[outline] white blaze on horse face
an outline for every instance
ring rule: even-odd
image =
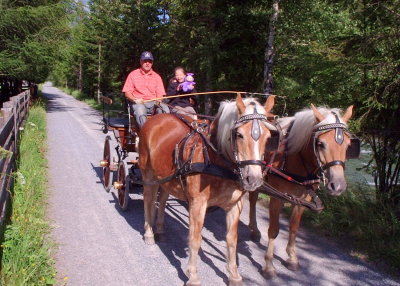
[[[344,140],[342,144],[338,144],[335,139],[335,130],[331,130],[319,136],[316,144],[317,152],[323,166],[324,165],[333,161],[340,161],[345,162],[346,158],[346,151],[350,143],[350,138],[346,133]],[[326,171],[327,188],[330,195],[337,196],[341,194],[346,190],[347,186],[344,169],[342,165],[330,166]]]
[[[267,127],[260,121],[260,135],[258,140],[254,140],[251,133],[252,131],[252,122],[250,121],[239,128],[238,132],[242,138],[238,138],[237,147],[238,145],[238,151],[239,161],[254,160],[261,161],[263,157],[264,148],[268,135]],[[246,191],[253,191],[262,185],[263,181],[262,166],[258,165],[253,165],[249,164],[242,168],[243,180],[243,184]],[[245,138],[247,140],[241,140]]]

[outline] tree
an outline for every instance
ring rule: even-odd
[[[279,4],[280,0],[274,0],[273,5],[273,12],[270,20],[269,29],[269,34],[265,52],[264,67],[264,93],[268,94],[272,94],[273,90],[273,78],[272,74],[273,66],[273,62],[275,53],[273,44],[276,31],[276,23],[278,19],[279,9]]]
[[[13,1],[3,0],[1,3],[2,12],[0,15],[0,33],[2,36],[0,39],[0,73],[22,79],[26,79],[32,81],[41,82],[45,80],[52,68],[54,58],[57,53],[58,45],[62,39],[66,37],[69,33],[67,18],[69,3],[65,1],[46,1],[42,0],[28,1]]]

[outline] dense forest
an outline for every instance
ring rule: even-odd
[[[366,168],[375,177],[376,191],[375,199],[396,216],[400,218],[400,108],[400,1],[360,0],[299,0],[236,0],[232,1],[198,0],[157,0],[90,0],[87,5],[78,1],[36,0],[0,0],[0,74],[40,82],[50,79],[58,85],[72,88],[89,97],[95,97],[100,93],[112,96],[122,96],[120,91],[127,74],[139,65],[139,55],[144,50],[151,50],[155,57],[154,69],[161,74],[165,82],[171,77],[175,66],[182,66],[194,73],[199,91],[233,90],[256,92],[270,91],[281,96],[277,98],[278,108],[286,104],[286,111],[289,115],[311,103],[336,107],[355,105],[355,118],[350,128],[370,146],[373,156]],[[212,104],[220,99],[210,98]]]

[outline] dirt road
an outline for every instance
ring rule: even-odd
[[[187,261],[187,240],[188,226],[187,211],[182,203],[171,198],[168,203],[168,208],[166,222],[167,242],[151,246],[145,245],[142,239],[143,227],[143,203],[141,194],[131,194],[130,208],[126,213],[119,212],[114,192],[106,193],[102,186],[98,164],[102,156],[103,141],[105,136],[100,130],[100,114],[84,104],[46,83],[43,92],[48,99],[49,191],[49,216],[54,227],[52,235],[58,245],[56,256],[59,284],[64,285],[100,286],[105,285],[143,285],[150,286],[169,285],[183,285],[186,280],[185,272]],[[263,258],[266,247],[266,231],[258,244],[249,240],[249,232],[246,226],[248,213],[247,205],[242,214],[239,230],[238,252],[239,270],[243,277],[246,285],[400,285],[399,283],[346,254],[332,243],[311,233],[301,232],[298,239],[298,250],[301,268],[298,272],[292,272],[284,267],[283,262],[286,258],[285,247],[287,239],[287,222],[282,220],[282,229],[277,242],[275,263],[279,276],[273,280],[265,280],[260,272],[264,264]],[[203,240],[199,263],[199,270],[204,286],[226,285],[227,281],[225,266],[225,224],[224,213],[218,210],[208,215],[203,232]],[[258,217],[261,229],[266,230],[268,219],[267,210],[259,207]]]

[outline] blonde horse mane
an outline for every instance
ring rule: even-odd
[[[317,107],[318,111],[326,118],[317,124],[317,121],[313,112],[312,109],[305,109],[296,113],[293,117],[282,118],[280,121],[281,125],[285,125],[287,127],[294,121],[293,125],[290,130],[289,135],[287,139],[288,149],[288,154],[296,153],[298,152],[307,145],[311,137],[314,127],[337,122],[336,119],[332,112],[335,112],[339,117],[341,123],[345,123],[341,120],[342,114],[342,110],[335,108],[331,109],[324,107]]]
[[[234,161],[234,157],[233,152],[230,141],[231,131],[234,126],[234,122],[238,119],[238,111],[235,99],[230,101],[225,101],[221,102],[217,116],[219,119],[218,123],[217,138],[217,142],[218,150],[227,158]],[[254,108],[256,108],[257,113],[266,115],[265,109],[256,99],[252,98],[244,98],[243,101],[246,107],[245,111],[243,115],[254,114]],[[261,122],[265,124],[264,120]],[[270,126],[266,124],[268,128]]]

